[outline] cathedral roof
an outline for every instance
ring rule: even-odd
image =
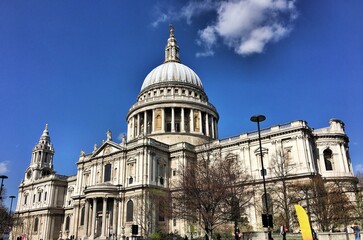
[[[187,66],[183,65],[180,61],[179,54],[179,48],[176,40],[174,36],[174,29],[172,25],[170,27],[170,35],[168,39],[167,45],[165,49],[165,59],[164,63],[158,66],[151,71],[145,78],[141,88],[141,92],[146,89],[155,86],[159,85],[172,84],[183,84],[190,85],[199,89],[203,90],[203,86],[201,81],[197,74],[191,69]]]

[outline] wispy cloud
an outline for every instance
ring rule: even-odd
[[[209,26],[204,29],[199,31],[198,33],[200,37],[197,41],[196,40],[197,44],[205,48],[203,52],[199,52],[195,55],[198,57],[213,56],[214,54],[213,48],[217,41],[217,37],[216,36],[215,31],[211,26],[210,28]]]
[[[171,18],[169,17],[168,16],[168,15],[164,13],[160,13],[159,17],[153,22],[150,24],[154,27],[157,27],[158,25],[167,21]]]
[[[355,171],[356,173],[360,173],[363,174],[363,164],[357,164],[355,167]]]
[[[215,11],[214,18],[209,20],[210,24],[198,31],[198,39],[195,41],[204,49],[196,54],[198,57],[215,55],[213,49],[218,43],[222,43],[228,46],[238,54],[244,56],[263,52],[268,44],[273,42],[277,42],[288,35],[291,31],[293,27],[292,23],[297,18],[298,14],[295,5],[296,0],[228,0],[222,1],[208,0],[202,1],[190,1],[177,13],[175,12],[167,14],[161,19],[168,20],[176,20],[185,19],[189,25],[193,18],[197,18],[207,11]],[[160,19],[156,21],[160,23]]]
[[[188,2],[184,7],[183,6],[180,12],[180,16],[181,18],[185,18],[188,24],[190,24],[192,23],[192,19],[193,17],[201,14],[208,11],[215,10],[218,6],[218,4],[212,0],[206,0],[202,1],[192,1]]]
[[[8,166],[8,161],[2,161],[4,162],[0,162],[0,174],[4,174],[8,172],[9,171]]]

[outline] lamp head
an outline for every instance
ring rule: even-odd
[[[253,122],[261,122],[265,120],[267,118],[263,115],[255,115],[253,116],[249,119]]]

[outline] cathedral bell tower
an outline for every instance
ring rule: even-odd
[[[30,165],[26,171],[25,180],[36,180],[46,176],[50,174],[54,173],[53,166],[53,162],[54,150],[53,146],[50,141],[50,138],[48,128],[48,124],[46,124],[45,128],[39,140],[38,145],[37,143],[33,149],[31,161]]]

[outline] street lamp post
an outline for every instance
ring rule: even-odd
[[[266,184],[265,176],[266,174],[266,170],[264,167],[263,156],[261,140],[260,122],[264,121],[267,118],[263,115],[255,115],[250,118],[251,121],[257,123],[258,131],[258,136],[260,152],[261,162],[262,168],[261,172],[263,179],[264,196],[266,212],[266,219],[268,230],[268,239],[270,240],[272,239],[270,225],[270,221],[268,201],[267,195]]]
[[[4,185],[3,184],[4,179],[5,179],[9,178],[5,175],[0,175],[1,180],[0,191],[0,201],[2,198],[2,190]]]

